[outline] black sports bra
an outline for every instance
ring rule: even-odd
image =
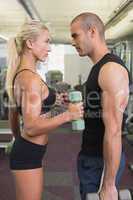
[[[44,114],[50,111],[56,100],[56,95],[55,90],[48,86],[42,79],[38,74],[29,69],[23,69],[19,71],[15,74],[13,81],[13,95],[14,93],[14,83],[17,76],[17,75],[23,71],[28,70],[33,73],[39,76],[41,80],[48,88],[49,94],[47,98],[43,100],[42,101],[41,114]],[[17,106],[17,101],[16,103],[17,109],[20,114],[22,115],[22,111],[21,106]]]

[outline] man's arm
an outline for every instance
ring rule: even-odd
[[[16,107],[11,107],[10,105],[9,110],[9,121],[10,127],[14,136],[14,137],[18,137],[20,134],[20,127],[19,114],[16,109]]]
[[[104,66],[103,67],[100,72],[99,78],[99,82],[100,86],[102,89],[102,98],[103,116],[103,120],[105,127],[105,131],[103,145],[103,152],[105,168],[102,187],[100,195],[103,196],[103,200],[107,200],[108,199],[112,200],[116,200],[119,198],[118,197],[115,185],[116,177],[120,162],[122,146],[122,141],[121,143],[122,135],[122,127],[123,113],[127,105],[128,100],[129,88],[128,74],[125,68],[118,64],[110,62]]]

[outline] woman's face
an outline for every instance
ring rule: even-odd
[[[32,52],[34,56],[35,56],[37,60],[41,61],[45,61],[48,56],[48,51],[49,53],[51,49],[50,48],[50,39],[51,41],[50,35],[48,30],[41,30],[39,35],[37,37],[32,43]]]

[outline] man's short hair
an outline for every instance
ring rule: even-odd
[[[91,27],[95,26],[98,30],[101,37],[104,38],[105,29],[104,24],[100,18],[99,17],[99,16],[93,13],[87,12],[83,12],[85,13],[82,13],[77,16],[72,20],[71,24],[72,24],[77,21],[80,21],[81,23],[82,28],[85,30],[87,30]]]

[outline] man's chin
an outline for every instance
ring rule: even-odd
[[[87,56],[83,53],[79,52],[79,56],[82,57]]]

